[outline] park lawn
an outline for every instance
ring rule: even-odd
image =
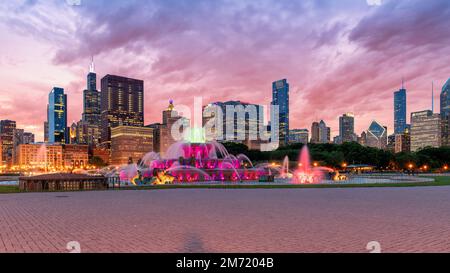
[[[282,184],[278,185],[268,184],[246,185],[234,184],[212,185],[166,185],[148,186],[132,188],[121,188],[117,190],[151,190],[174,189],[288,189],[303,188],[307,189],[316,188],[381,188],[392,187],[390,188],[408,187],[414,187],[437,186],[450,186],[450,177],[429,177],[436,180],[433,182],[418,182],[392,183],[357,184],[325,184],[319,185],[315,184],[299,185]]]
[[[18,186],[0,186],[0,194],[9,193],[16,193],[20,192]]]
[[[427,182],[397,183],[359,184],[347,184],[317,185],[313,184],[305,185],[294,185],[284,184],[276,185],[263,183],[255,185],[226,184],[220,185],[167,185],[147,186],[132,188],[120,188],[115,190],[153,190],[176,189],[288,189],[303,188],[307,189],[318,188],[377,188],[390,187],[392,188],[407,187],[442,186],[450,186],[450,177],[428,177],[436,180],[433,182]],[[9,193],[16,193],[20,192],[18,186],[0,186],[0,194]]]

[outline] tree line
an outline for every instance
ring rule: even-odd
[[[355,142],[338,145],[334,144],[307,144],[311,155],[311,160],[323,166],[339,168],[346,164],[348,165],[359,164],[371,165],[379,169],[405,170],[413,168],[442,169],[450,163],[450,147],[432,148],[425,148],[416,152],[409,152],[395,153],[392,151],[363,146]],[[287,155],[292,162],[298,160],[300,151],[305,144],[294,144],[287,146],[281,147],[274,151],[267,152],[263,152],[256,150],[249,150],[246,145],[234,143],[223,143],[231,155],[246,154],[253,162],[282,161]]]

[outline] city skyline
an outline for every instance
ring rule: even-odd
[[[81,6],[73,7],[62,1],[53,1],[46,4],[36,1],[5,3],[1,8],[4,16],[0,21],[0,32],[8,39],[0,46],[5,53],[1,60],[2,70],[0,77],[3,82],[0,115],[3,119],[17,120],[17,127],[35,133],[37,142],[43,140],[43,122],[46,118],[45,109],[48,92],[53,86],[61,86],[68,95],[68,124],[79,120],[82,112],[83,91],[86,87],[85,77],[91,58],[95,55],[96,71],[99,79],[109,73],[145,80],[145,125],[157,121],[169,98],[174,98],[177,104],[193,105],[192,95],[204,96],[204,102],[238,100],[268,106],[271,100],[271,81],[287,78],[290,84],[291,128],[309,128],[313,121],[323,119],[332,129],[333,137],[338,133],[338,118],[342,113],[355,112],[355,131],[359,134],[375,119],[388,126],[389,134],[393,133],[392,92],[399,89],[402,77],[406,79],[405,87],[408,91],[408,113],[431,108],[431,80],[439,90],[447,80],[450,73],[442,55],[446,54],[449,32],[443,16],[449,8],[444,1],[383,1],[382,6],[368,6],[365,1],[354,0],[337,4],[330,1],[313,2],[265,1],[259,5],[249,2],[242,4],[231,1],[226,6],[223,2],[211,3],[199,1],[191,5],[155,1],[150,4],[112,2],[103,14],[96,11],[102,3],[84,1]],[[146,22],[126,19],[123,27],[116,24],[113,18],[121,12],[120,6],[138,14],[154,12],[156,16],[146,16]],[[195,17],[208,12],[215,14],[210,24],[199,24]],[[141,30],[120,39],[118,33],[127,29]],[[172,18],[171,13],[187,14],[184,22]],[[321,23],[309,24],[318,15],[326,19]],[[222,29],[221,39],[216,39],[216,29]],[[380,33],[379,37],[366,35],[373,31]],[[59,23],[61,31],[54,31],[53,26]],[[399,50],[406,47],[411,48],[406,54]],[[393,25],[391,33],[382,29]],[[439,92],[435,92],[435,102],[439,101]],[[165,25],[162,31],[157,30],[159,25]],[[68,22],[48,21],[49,18]],[[262,24],[265,33],[258,31]],[[235,21],[229,19],[233,16],[237,16]],[[420,19],[430,17],[428,22]],[[397,24],[396,18],[403,18]],[[295,16],[299,11],[303,16]],[[437,37],[428,33],[438,33]],[[23,108],[28,111],[16,111]]]

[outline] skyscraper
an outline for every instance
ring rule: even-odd
[[[92,61],[89,72],[87,76],[87,89],[83,91],[83,111],[81,123],[79,125],[79,130],[83,130],[82,139],[78,139],[79,142],[84,144],[95,145],[99,144],[100,134],[101,116],[101,112],[100,93],[97,89],[97,83],[94,62]]]
[[[430,110],[425,110],[427,111],[413,112],[411,115],[411,151],[414,152],[426,147],[434,147],[436,148],[441,146],[442,132],[442,124],[440,114],[435,114]]]
[[[440,110],[442,122],[442,145],[446,146],[450,146],[450,79],[448,79],[448,81],[444,84],[440,97]]]
[[[387,138],[388,140],[387,132],[387,128],[381,125],[377,122],[373,121],[369,127],[367,131],[366,138],[366,144],[367,146],[376,148],[381,149],[385,149],[387,145]]]
[[[394,92],[394,128],[395,134],[401,134],[405,131],[407,124],[407,97],[406,90],[402,85],[402,88],[398,91]]]
[[[341,143],[357,141],[356,136],[354,132],[354,114],[352,113],[347,113],[340,117],[339,118],[339,129],[340,135],[339,135]]]
[[[311,128],[311,143],[319,143],[320,138],[320,134],[319,123],[317,122],[313,122]]]
[[[182,135],[185,133],[185,129],[189,127],[190,122],[187,118],[180,116],[176,110],[172,100],[170,100],[169,105],[166,110],[162,111],[163,124],[155,126],[147,126],[150,128],[154,128],[154,130],[157,130],[157,137],[154,133],[154,138],[159,145],[156,149],[163,155],[167,152],[170,147],[178,141],[172,133],[173,128],[176,124],[180,122],[181,127],[178,132]]]
[[[319,143],[323,144],[330,143],[331,134],[331,130],[322,119],[320,122],[313,122],[311,130],[312,131],[311,136],[311,143]]]
[[[395,153],[408,152],[410,152],[411,148],[411,143],[410,130],[408,127],[403,134],[399,134],[395,135]]]
[[[110,148],[111,134],[111,129],[118,126],[133,126],[142,127],[144,124],[144,82],[141,80],[112,75],[107,75],[101,79],[101,139],[102,145],[106,148]]]
[[[278,119],[279,125],[279,141],[280,145],[287,145],[289,141],[289,85],[286,79],[285,79],[273,82],[272,89],[272,105],[279,106],[279,115]],[[274,122],[272,120],[272,131]],[[278,118],[272,116],[272,118]]]
[[[67,96],[62,88],[54,87],[49,95],[48,110],[48,143],[65,143],[68,137],[67,126]]]
[[[219,141],[228,141],[246,143],[249,141],[256,141],[261,140],[261,134],[264,124],[264,110],[263,106],[239,101],[228,101],[224,102],[214,102],[204,107],[203,115],[203,119],[205,123],[214,118],[215,126],[221,128],[211,128],[215,132],[206,132],[209,138]]]
[[[154,151],[153,143],[153,129],[145,127],[118,126],[111,129],[111,163],[118,166],[131,163],[137,163],[143,158],[146,153]]]
[[[322,120],[319,123],[319,143],[323,144],[330,143],[330,133],[331,131],[330,127],[327,127],[326,123]]]
[[[1,156],[2,162],[0,162],[0,164],[4,164],[10,166],[13,162],[14,137],[14,136],[16,129],[16,122],[11,120],[1,120],[0,123],[0,136]]]

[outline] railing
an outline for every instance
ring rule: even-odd
[[[116,188],[120,189],[121,188],[121,184],[120,177],[118,176],[114,176],[112,177],[108,177],[107,182],[109,186],[110,189],[118,189]]]

